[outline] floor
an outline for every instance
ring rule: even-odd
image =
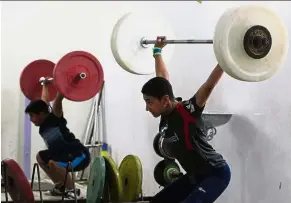
[[[56,202],[61,201],[61,197],[58,197],[50,195],[49,191],[42,191],[42,197],[43,201],[50,202]],[[79,198],[78,199],[79,201],[77,202],[82,202],[79,200],[85,200],[86,196],[86,189],[87,187],[84,183],[83,185],[78,183],[76,183],[76,188],[80,189],[81,190],[81,194]],[[40,195],[39,191],[33,191],[36,202],[40,201]],[[5,193],[3,191],[1,194],[1,202],[5,202],[6,201],[5,197]],[[47,179],[43,179],[42,182],[45,183],[51,183],[51,181]],[[8,201],[11,202],[13,201],[11,199],[8,193]],[[65,200],[69,200],[71,199],[65,198]]]
[[[54,203],[61,202],[61,197],[52,196],[48,191],[42,191],[42,198],[44,202],[49,203]],[[80,189],[81,190],[81,194],[79,198],[78,199],[78,203],[86,203],[86,193],[87,185],[80,182],[81,183],[76,183],[76,188]],[[40,195],[41,194],[37,191],[33,191],[36,203],[41,202]],[[48,179],[43,179],[42,181],[42,185],[49,185],[53,183]],[[5,195],[5,194],[3,191],[1,194],[1,202],[6,202]],[[66,203],[72,202],[73,203],[75,199],[71,199],[65,198]],[[136,203],[149,203],[149,201],[139,201]],[[8,202],[12,202],[11,198],[10,197],[8,193]],[[34,183],[37,184],[37,183],[38,182]],[[147,199],[146,197],[145,199]],[[125,203],[124,201],[123,203]]]

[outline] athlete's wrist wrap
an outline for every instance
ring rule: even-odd
[[[162,54],[162,49],[158,47],[154,47],[153,50],[153,56],[160,55]]]

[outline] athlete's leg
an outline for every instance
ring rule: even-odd
[[[49,168],[49,162],[52,158],[51,153],[50,154],[49,150],[42,150],[41,152],[40,150],[36,156],[37,163],[39,164],[39,165],[52,181],[56,184],[59,182],[59,178],[58,178],[57,174],[53,173],[55,172]]]
[[[73,171],[79,171],[85,169],[90,163],[90,154],[89,152],[86,148],[83,153],[78,153],[78,155],[67,154],[63,154],[61,157],[57,158],[53,158],[50,162],[50,166],[55,173],[58,174],[59,186],[63,186],[64,181],[66,172],[66,167],[67,167],[70,160],[71,164],[71,167],[73,167]],[[73,182],[72,178],[68,172],[68,174],[66,184],[66,188],[68,189],[72,189],[73,187]]]
[[[161,190],[160,192],[156,194],[150,202],[153,203],[178,203],[185,199],[191,192],[195,187],[195,185],[191,183],[188,176],[187,175],[183,175],[183,176],[174,182],[170,185]]]
[[[228,165],[226,165],[226,166],[218,170],[213,175],[206,178],[200,182],[199,183],[191,193],[182,203],[213,203],[225,190],[229,184],[231,177],[231,173]]]
[[[57,164],[55,160],[50,160],[49,163],[49,167],[52,172],[53,170],[53,172],[57,178],[57,188],[63,188],[64,186],[63,182],[64,183],[66,172],[66,168],[62,167],[61,167]],[[67,175],[67,178],[65,188],[70,189],[74,188],[73,187],[73,183],[72,178],[69,172]]]

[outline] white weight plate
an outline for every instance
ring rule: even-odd
[[[123,69],[131,73],[135,73],[130,70],[128,69],[127,68],[126,64],[124,64],[120,57],[118,52],[116,48],[116,42],[118,35],[118,33],[120,25],[122,25],[124,19],[126,19],[126,16],[129,14],[124,15],[120,20],[119,18],[119,20],[114,27],[111,38],[111,50],[116,61]]]
[[[142,75],[146,75],[155,73],[155,63],[152,52],[153,44],[147,45],[147,48],[143,47],[140,43],[143,38],[150,40],[156,40],[156,36],[165,36],[169,39],[175,39],[174,34],[168,22],[163,18],[155,13],[153,14],[149,12],[146,13],[142,12],[138,12],[134,13],[132,12],[127,14],[120,18],[114,27],[111,38],[111,49],[114,57],[117,63],[125,70],[131,73]],[[174,50],[174,45],[167,45],[163,50],[163,58],[166,64],[170,61]]]
[[[273,76],[281,67],[285,59],[288,52],[288,36],[286,28],[277,14],[265,7],[257,5],[245,5],[227,10],[220,18],[215,28],[213,43],[215,56],[218,62],[225,72],[232,77],[243,81],[256,82],[265,80]],[[260,25],[266,27],[269,31],[272,37],[272,46],[268,54],[264,57],[260,59],[253,59],[245,52],[243,42],[244,36],[248,29],[256,25]]]
[[[222,67],[226,67],[225,65],[221,65],[226,63],[222,60],[224,60],[224,56],[222,55],[219,49],[221,46],[221,42],[220,40],[224,39],[224,32],[220,31],[227,29],[232,20],[231,16],[234,14],[239,7],[232,7],[234,8],[230,8],[223,13],[223,14],[216,25],[215,29],[213,42],[214,50],[215,55],[218,62],[221,66]],[[229,70],[225,68],[223,68],[225,72],[234,78],[240,80],[236,75],[232,74],[231,70]],[[219,51],[217,51],[218,49]]]

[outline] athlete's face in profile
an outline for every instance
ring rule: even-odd
[[[170,102],[170,100],[168,96],[167,95],[162,97],[161,99],[156,98],[156,97],[145,95],[143,95],[143,97],[146,103],[146,111],[148,111],[156,118],[162,115],[166,110],[166,108]]]
[[[34,113],[29,113],[30,121],[36,126],[40,126],[42,123],[44,119],[44,117],[43,113],[36,114]]]

